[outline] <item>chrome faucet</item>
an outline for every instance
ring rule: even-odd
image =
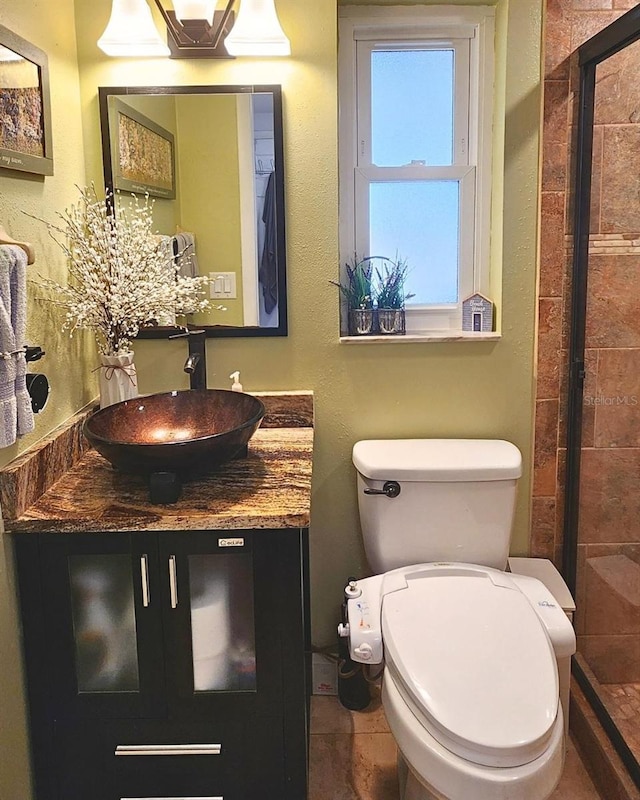
[[[176,338],[187,337],[189,352],[183,368],[185,373],[189,374],[190,382],[190,389],[193,390],[203,391],[207,389],[206,353],[205,345],[206,341],[206,332],[203,330],[188,330],[183,333],[171,335],[169,338]]]

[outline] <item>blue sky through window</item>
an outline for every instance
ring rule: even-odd
[[[418,50],[382,51],[372,51],[371,73],[372,93],[372,163],[379,166],[403,166],[414,160],[424,160],[428,166],[440,166],[453,164],[453,96],[454,50]]]
[[[454,51],[450,49],[435,50],[376,50],[372,52],[371,71],[372,99],[372,163],[381,167],[407,166],[413,161],[423,161],[426,166],[447,166],[453,164],[454,136],[453,110],[454,88]],[[406,258],[410,268],[407,290],[416,294],[410,304],[456,303],[458,297],[459,183],[451,180],[376,182],[370,186],[370,255]]]
[[[370,255],[408,259],[409,270],[407,291],[416,294],[409,304],[426,304],[455,303],[458,299],[458,268],[459,188],[458,181],[375,182],[370,187]]]

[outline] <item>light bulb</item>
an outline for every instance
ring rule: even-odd
[[[283,31],[279,21],[273,0],[241,0],[240,9],[232,30],[225,40],[226,49],[232,56],[285,56],[291,53],[290,43]]]
[[[215,0],[173,0],[173,4],[176,16],[181,21],[206,19],[210,25],[212,25],[216,4]]]
[[[145,0],[112,0],[112,12],[107,26],[103,34],[98,41],[98,45],[107,55],[119,57],[136,56],[168,56],[170,51],[165,42],[161,38],[155,26],[150,9]]]

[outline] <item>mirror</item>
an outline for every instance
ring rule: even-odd
[[[48,59],[46,53],[0,24],[0,168],[27,172],[42,175],[53,175],[53,163]]]
[[[186,275],[209,276],[208,297],[213,305],[225,307],[187,317],[188,326],[203,328],[210,337],[287,335],[287,325],[282,102],[280,86],[100,87],[99,95],[105,187],[125,193],[149,194],[154,200],[154,222],[158,234],[169,237],[179,271]],[[164,326],[142,330],[139,338],[165,338],[175,330]]]

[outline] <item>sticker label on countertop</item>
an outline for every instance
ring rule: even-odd
[[[218,539],[218,547],[240,547],[244,546],[245,542],[244,538],[238,537],[233,538],[222,538]]]

